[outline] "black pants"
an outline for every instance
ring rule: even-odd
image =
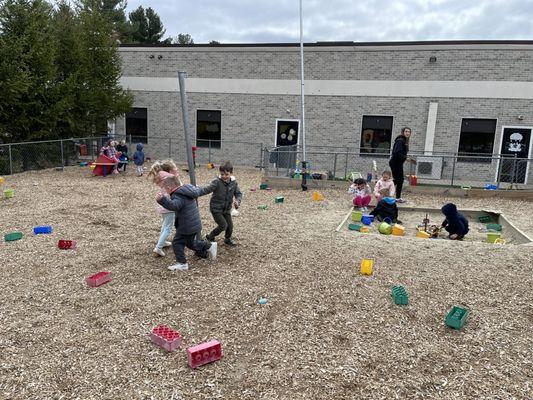
[[[389,165],[391,169],[394,185],[395,183],[396,195],[396,199],[402,198],[401,197],[401,195],[404,179],[403,161],[402,163],[397,162],[389,161]]]
[[[196,255],[202,258],[207,258],[208,254],[207,250],[211,247],[210,243],[206,241],[200,241],[196,239],[197,233],[186,235],[180,234],[176,232],[176,234],[172,242],[173,249],[177,262],[182,264],[186,263],[186,259],[184,251],[185,247],[195,251]]]
[[[225,239],[230,239],[232,235],[233,229],[233,225],[232,218],[230,213],[215,213],[211,212],[213,217],[218,226],[214,229],[212,231],[208,236],[213,239],[221,233],[221,232],[225,231]]]

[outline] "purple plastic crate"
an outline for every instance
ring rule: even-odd
[[[159,325],[153,329],[149,335],[152,342],[156,344],[166,350],[171,352],[180,347],[182,341],[182,337],[178,332],[171,328],[165,325]]]

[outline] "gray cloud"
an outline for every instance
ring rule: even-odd
[[[326,41],[389,41],[495,39],[533,39],[533,8],[531,0],[480,0],[476,1],[460,0],[370,0],[363,1],[344,0],[304,0],[304,38],[305,42]],[[299,0],[203,0],[174,2],[159,0],[129,0],[128,12],[141,5],[154,8],[161,17],[167,30],[167,36],[175,36],[179,33],[190,33],[196,43],[204,43],[214,39],[223,43],[293,42],[299,41]]]

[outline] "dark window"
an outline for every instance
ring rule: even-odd
[[[221,111],[215,111],[197,110],[197,120],[196,135],[197,147],[204,147],[221,148]]]
[[[360,150],[361,155],[368,154],[379,154],[388,155],[390,154],[392,133],[393,117],[385,116],[363,116],[361,135]]]
[[[458,158],[458,161],[467,162],[491,162],[497,121],[494,119],[462,119],[461,129],[458,152],[460,156],[471,156],[469,157],[462,157]],[[484,158],[485,155],[489,155],[491,157]]]
[[[131,136],[131,141],[135,143],[147,143],[147,108],[133,108],[130,112],[126,113],[126,134]]]

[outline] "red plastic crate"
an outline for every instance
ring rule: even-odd
[[[221,359],[222,355],[221,345],[219,341],[215,340],[210,341],[201,344],[187,348],[188,359],[188,363],[191,368],[195,368]]]
[[[149,336],[150,336],[151,341],[166,350],[170,352],[176,349],[181,345],[182,339],[181,335],[175,330],[165,325],[159,325],[153,329]]]
[[[93,287],[97,287],[102,285],[110,281],[112,277],[110,272],[103,271],[86,278],[86,282],[88,286]]]
[[[77,245],[76,241],[72,240],[59,240],[58,243],[58,247],[59,249],[68,250],[68,249],[75,250],[77,247]]]

